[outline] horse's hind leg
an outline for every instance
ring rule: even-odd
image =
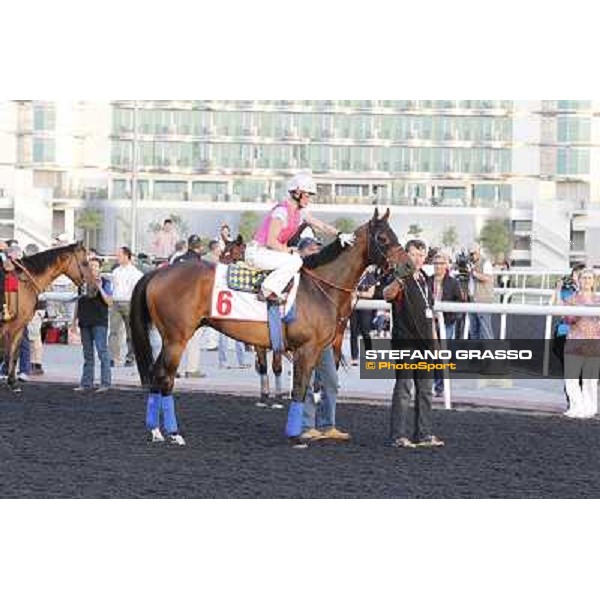
[[[151,388],[151,393],[148,400],[147,425],[149,429],[154,430],[159,427],[159,417],[162,412],[164,428],[171,443],[177,445],[185,445],[185,442],[179,431],[175,408],[175,403],[173,395],[175,376],[182,355],[185,348],[185,344],[163,340],[163,347],[154,367]]]

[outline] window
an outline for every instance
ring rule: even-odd
[[[567,116],[559,116],[557,120],[557,139],[561,142],[590,142],[591,126],[591,119]]]
[[[34,138],[33,143],[33,162],[42,163],[50,163],[55,162],[55,140],[53,139]]]
[[[187,186],[186,182],[180,181],[156,181],[154,184],[154,199],[180,200],[184,200],[187,190]]]
[[[588,174],[590,170],[590,153],[589,149],[566,148],[559,148],[557,154],[557,174],[562,175],[575,175]]]
[[[34,129],[37,131],[50,131],[55,129],[55,109],[53,105],[49,104],[40,104],[34,103],[33,109],[34,113]]]

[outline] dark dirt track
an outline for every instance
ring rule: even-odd
[[[146,444],[143,425],[145,405],[141,392],[114,390],[106,395],[77,396],[68,386],[27,384],[22,395],[12,396],[0,388],[0,497],[37,498],[71,497],[82,498],[334,498],[581,497],[600,497],[600,421],[572,422],[559,417],[495,411],[434,411],[435,431],[447,441],[446,448],[435,450],[398,450],[384,447],[388,408],[354,404],[338,405],[338,424],[354,433],[355,441],[348,445],[322,445],[303,450],[288,448],[282,436],[285,412],[255,408],[252,399],[184,393],[177,404],[180,422],[188,442],[188,447],[154,447]]]

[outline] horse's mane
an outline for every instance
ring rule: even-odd
[[[304,257],[303,262],[305,267],[309,269],[315,269],[331,262],[340,256],[344,249],[337,238],[332,242],[325,246],[317,253]]]
[[[75,243],[67,246],[62,246],[37,253],[33,255],[21,258],[21,261],[26,268],[33,274],[40,274],[46,271],[50,267],[54,265],[63,254],[73,252],[79,244]]]

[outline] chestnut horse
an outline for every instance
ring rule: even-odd
[[[67,275],[78,287],[87,283],[87,294],[94,294],[97,290],[96,283],[88,263],[86,250],[81,242],[41,252],[15,262],[19,278],[18,305],[17,315],[13,319],[0,325],[0,337],[2,344],[0,351],[0,356],[6,364],[8,376],[7,382],[12,392],[20,392],[15,373],[19,346],[26,326],[33,317],[39,294],[45,290],[59,275]]]
[[[172,393],[177,368],[186,345],[198,327],[208,325],[232,338],[263,348],[271,347],[267,323],[210,318],[215,266],[204,262],[187,262],[147,274],[137,283],[132,296],[130,314],[132,338],[141,384],[149,388],[147,426],[156,425],[161,408],[164,414],[167,433],[176,433],[177,424]],[[286,431],[287,437],[297,440],[300,434],[304,397],[315,365],[323,349],[334,341],[340,325],[349,317],[352,307],[352,294],[365,268],[371,264],[386,268],[404,265],[406,277],[413,271],[408,256],[399,243],[396,235],[389,225],[389,209],[381,219],[376,208],[373,217],[355,231],[356,240],[353,246],[343,249],[337,240],[325,247],[318,254],[305,258],[296,299],[296,319],[285,327],[285,345],[294,355],[294,381]],[[153,359],[148,327],[155,325],[162,338],[162,348],[157,360]]]

